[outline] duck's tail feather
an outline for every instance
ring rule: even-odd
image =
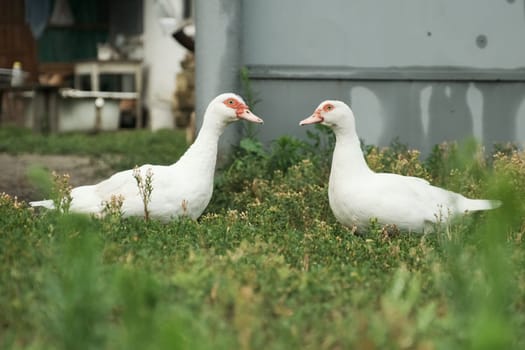
[[[465,199],[467,200],[463,202],[462,208],[464,212],[478,211],[495,209],[501,206],[502,204],[503,203],[499,200],[495,200],[475,199]]]
[[[33,207],[44,207],[50,209],[56,209],[52,200],[43,200],[41,201],[33,201],[28,203]]]

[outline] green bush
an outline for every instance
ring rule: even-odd
[[[166,224],[141,218],[124,219],[113,210],[104,219],[47,211],[37,212],[7,195],[0,196],[0,347],[16,349],[80,348],[115,349],[143,348],[160,349],[314,349],[381,348],[394,349],[523,348],[525,320],[525,249],[525,153],[516,149],[491,155],[478,153],[478,146],[439,145],[428,159],[422,162],[418,153],[396,143],[390,148],[365,147],[365,154],[373,169],[423,177],[447,188],[464,190],[469,194],[503,200],[503,208],[466,217],[432,235],[389,234],[372,222],[370,232],[360,237],[336,222],[328,206],[327,192],[332,136],[321,129],[306,142],[287,137],[277,141],[267,149],[252,139],[242,142],[235,159],[219,173],[212,203],[198,221],[183,219]]]

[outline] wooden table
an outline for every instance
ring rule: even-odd
[[[37,132],[58,132],[58,99],[60,86],[55,86],[35,84],[28,84],[26,85],[10,87],[0,87],[0,126],[2,123],[3,107],[2,102],[4,93],[16,93],[21,94],[27,92],[31,92],[33,95],[33,129]]]
[[[142,113],[142,94],[143,84],[142,80],[143,66],[143,62],[139,60],[111,60],[105,61],[98,60],[94,61],[82,61],[74,63],[74,83],[76,89],[80,89],[80,77],[83,75],[89,75],[90,77],[91,87],[92,91],[100,91],[100,74],[130,74],[134,76],[134,83],[137,96],[136,101],[136,128],[143,128]]]

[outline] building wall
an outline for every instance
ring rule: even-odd
[[[257,130],[259,138],[268,143],[277,137],[284,134],[304,138],[306,130],[313,129],[298,126],[299,121],[310,115],[320,102],[326,99],[339,99],[350,104],[356,116],[356,125],[359,136],[365,143],[386,146],[396,139],[427,154],[435,144],[445,141],[460,141],[473,136],[489,148],[495,143],[517,142],[525,146],[525,82],[506,82],[400,81],[332,81],[284,80],[261,79],[254,81],[253,85],[260,101],[254,108],[256,114],[265,119],[265,125]]]
[[[195,17],[196,35],[195,40],[196,58],[196,124],[199,129],[205,110],[210,101],[219,94],[225,92],[240,92],[239,70],[242,64],[241,58],[242,44],[241,40],[243,27],[242,8],[242,0],[195,0]],[[242,127],[239,123],[227,127],[218,144],[219,164],[224,160],[222,156],[227,154],[232,144],[236,144],[240,139]]]
[[[37,81],[38,66],[37,61],[36,43],[32,36],[29,26],[25,21],[25,4],[23,0],[0,0],[0,68],[11,69],[15,61],[21,62],[23,70],[30,73],[29,81]],[[10,79],[4,75],[0,75],[0,87],[9,84]]]
[[[266,143],[284,134],[305,137],[305,128],[299,128],[298,121],[308,115],[323,99],[336,98],[348,102],[356,113],[358,133],[368,144],[387,145],[395,138],[427,153],[434,144],[447,140],[460,140],[473,135],[488,146],[495,142],[525,142],[525,46],[523,40],[525,33],[525,0],[492,1],[466,0],[461,1],[447,0],[424,1],[414,0],[265,0],[237,0],[241,5],[242,15],[233,19],[217,10],[216,16],[231,25],[223,24],[228,30],[206,30],[209,23],[197,21],[197,31],[210,43],[232,32],[240,32],[239,63],[249,69],[253,89],[260,101],[254,108],[255,113],[265,119],[265,125],[259,129],[259,137]],[[201,57],[200,64],[197,50],[197,74],[212,67],[221,72],[232,68],[219,60],[211,61]],[[196,2],[203,7],[213,7],[222,0]]]
[[[503,0],[499,1],[483,0],[435,0],[431,1],[411,0],[292,0],[285,1],[276,0],[243,0],[243,57],[245,64],[308,66],[396,67],[419,66],[450,66],[488,68],[516,68],[525,66],[525,46],[522,41],[525,31],[525,6],[523,0]]]

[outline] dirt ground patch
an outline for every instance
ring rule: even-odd
[[[110,168],[103,162],[89,157],[85,157],[68,155],[47,155],[27,154],[13,155],[0,153],[0,193],[4,192],[25,201],[43,199],[37,190],[29,181],[27,176],[28,168],[34,165],[38,165],[61,174],[68,173],[70,176],[70,182],[73,187],[95,183],[107,177],[111,172]]]

